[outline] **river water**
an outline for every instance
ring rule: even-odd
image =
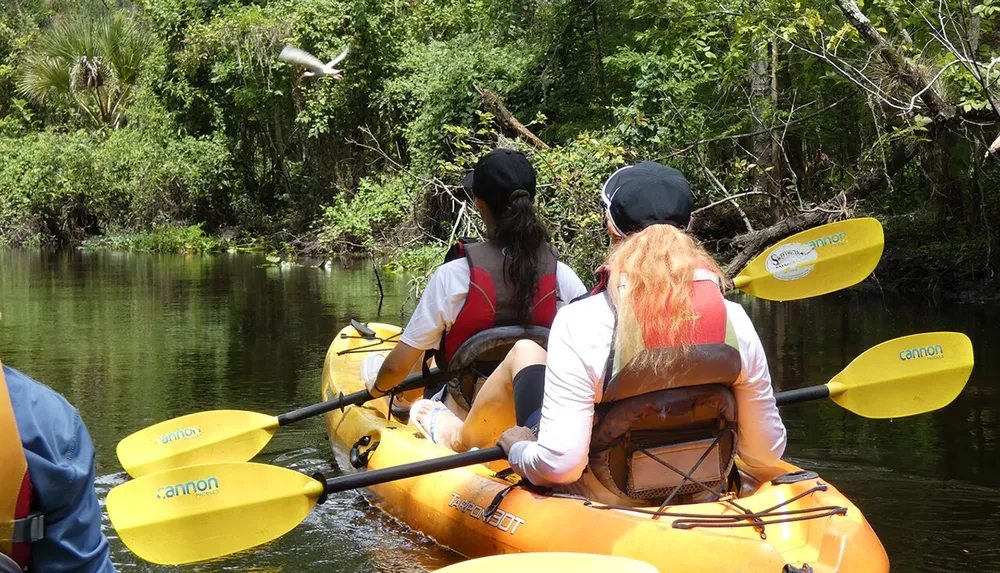
[[[414,307],[406,280],[381,275],[385,297],[379,310],[379,288],[370,264],[321,268],[265,266],[262,256],[245,254],[199,255],[155,255],[105,252],[0,250],[0,359],[58,390],[80,409],[97,449],[99,497],[126,478],[115,457],[117,440],[154,422],[199,410],[231,408],[277,414],[318,400],[322,361],[330,340],[351,317],[400,323]],[[781,411],[791,437],[786,457],[830,480],[862,509],[885,545],[895,571],[996,572],[1000,570],[1000,463],[997,379],[1000,367],[1000,308],[989,306],[928,307],[924,301],[885,301],[833,295],[810,301],[777,304],[741,298],[753,318],[769,356],[775,386],[778,390],[824,383],[867,348],[890,338],[923,331],[955,330],[967,333],[975,344],[977,364],[967,388],[953,404],[937,412],[900,420],[865,420],[828,402],[794,405]],[[176,571],[399,572],[432,570],[456,561],[456,557],[369,507],[357,492],[344,492],[317,507],[301,525],[283,537],[260,548],[206,564],[176,568],[158,567],[139,560],[122,545],[106,521],[114,561],[121,571]],[[319,418],[282,429],[257,460],[305,472],[338,473]]]

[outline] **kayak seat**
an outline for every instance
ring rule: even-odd
[[[730,388],[740,371],[738,351],[724,345],[707,345],[685,354],[666,368],[653,366],[660,361],[647,359],[633,361],[612,380],[606,393],[613,400],[597,404],[588,467],[603,487],[625,505],[666,505],[718,499],[727,493],[737,445],[737,405]],[[667,352],[667,348],[644,352]]]
[[[546,349],[549,329],[537,326],[500,326],[481,331],[469,338],[458,348],[448,366],[448,370],[462,373],[446,383],[447,391],[460,407],[468,411],[483,382],[496,368],[517,341],[530,339]]]

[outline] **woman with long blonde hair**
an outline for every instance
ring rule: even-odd
[[[690,347],[730,349],[716,355],[733,358],[731,388],[739,414],[738,445],[740,458],[749,468],[773,466],[785,449],[785,430],[775,406],[765,355],[749,317],[738,304],[722,299],[725,277],[711,256],[689,234],[692,201],[688,182],[679,171],[651,161],[617,170],[601,189],[612,247],[602,270],[602,282],[592,295],[560,309],[552,325],[547,352],[531,342],[519,342],[489,379],[464,422],[427,400],[416,403],[410,413],[435,441],[458,451],[499,443],[507,453],[512,468],[535,484],[601,497],[581,476],[587,466],[596,404],[601,403],[614,377],[626,365],[666,373],[675,361],[684,360]],[[650,377],[644,384],[671,384],[666,375]],[[662,388],[631,388],[637,396]],[[648,349],[667,349],[671,352],[643,352]]]

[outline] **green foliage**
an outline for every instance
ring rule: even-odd
[[[123,235],[108,235],[90,239],[83,242],[84,248],[99,248],[113,250],[133,250],[151,252],[168,252],[205,253],[219,249],[223,246],[218,240],[206,234],[200,224],[183,227],[168,225],[157,226],[147,232]]]
[[[390,274],[402,275],[407,277],[409,290],[414,299],[418,298],[424,287],[436,268],[442,263],[448,248],[444,243],[433,242],[422,246],[396,250],[385,267]]]
[[[505,94],[512,90],[524,75],[529,61],[529,47],[523,43],[514,41],[502,44],[486,43],[479,36],[467,33],[458,35],[449,41],[433,41],[425,45],[412,45],[401,63],[402,74],[388,83],[385,97],[396,102],[406,102],[402,110],[405,117],[411,118],[406,127],[406,139],[416,168],[421,171],[430,170],[437,161],[447,157],[449,136],[442,130],[445,125],[474,126],[480,98],[475,90],[475,86]]]
[[[228,192],[231,173],[228,153],[221,142],[208,138],[187,137],[159,143],[147,133],[131,128],[101,134],[81,131],[64,134],[48,131],[17,138],[0,137],[0,233],[17,243],[31,238],[43,242],[68,242],[103,232],[118,233],[137,228],[145,228],[159,221],[183,220],[198,204],[224,201]]]
[[[319,222],[319,239],[322,246],[328,250],[340,251],[361,247],[371,250],[381,251],[398,244],[400,227],[412,218],[412,205],[417,198],[417,190],[409,178],[400,175],[361,179],[357,191],[350,195],[339,195],[333,204],[325,207]]]
[[[613,169],[644,159],[659,159],[682,170],[691,180],[705,237],[722,245],[749,226],[761,228],[820,203],[885,165],[901,143],[915,142],[934,153],[923,153],[868,205],[874,210],[925,209],[946,222],[959,217],[976,233],[994,236],[988,223],[998,212],[987,182],[996,181],[995,164],[981,161],[984,141],[993,141],[1000,97],[1000,64],[987,69],[1000,47],[999,2],[869,0],[860,7],[893,49],[880,54],[834,3],[805,0],[718,1],[698,0],[391,0],[127,0],[112,7],[97,0],[20,0],[0,6],[0,233],[6,243],[72,242],[103,234],[130,236],[163,226],[264,237],[284,256],[297,249],[403,251],[389,266],[424,276],[439,246],[413,250],[415,245],[445,243],[452,234],[475,234],[482,223],[456,187],[476,158],[500,144],[528,151],[539,173],[538,211],[552,229],[554,244],[582,276],[589,275],[606,250],[597,190]],[[276,59],[284,44],[298,45],[326,61],[349,45],[343,80],[301,77],[302,70]],[[891,68],[894,57],[905,58],[960,117],[944,126],[909,81]],[[516,118],[553,147],[542,152],[526,146],[503,113],[485,107],[476,86],[494,92]]]
[[[553,241],[562,259],[570,263],[580,277],[590,277],[602,261],[608,249],[604,229],[604,211],[599,196],[600,188],[609,175],[626,163],[625,149],[611,142],[608,137],[599,138],[584,133],[572,142],[559,148],[537,153],[533,159],[538,168],[541,188],[537,201],[539,214],[549,227]]]
[[[22,60],[25,50],[47,14],[40,0],[26,0],[22,2],[5,2],[0,5],[0,118],[6,115],[10,108],[9,104],[15,93],[15,81],[18,62]]]
[[[60,20],[51,28],[44,31],[29,54],[18,79],[18,92],[41,105],[75,104],[95,126],[121,127],[125,121],[125,112],[133,98],[141,75],[144,59],[152,46],[151,38],[122,12],[97,17],[75,16]]]

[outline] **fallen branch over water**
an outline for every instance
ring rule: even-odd
[[[482,102],[487,111],[493,114],[501,126],[516,133],[531,143],[536,149],[543,150],[547,150],[551,148],[527,128],[508,110],[499,96],[487,89],[483,89],[475,85],[473,86],[482,98]]]

